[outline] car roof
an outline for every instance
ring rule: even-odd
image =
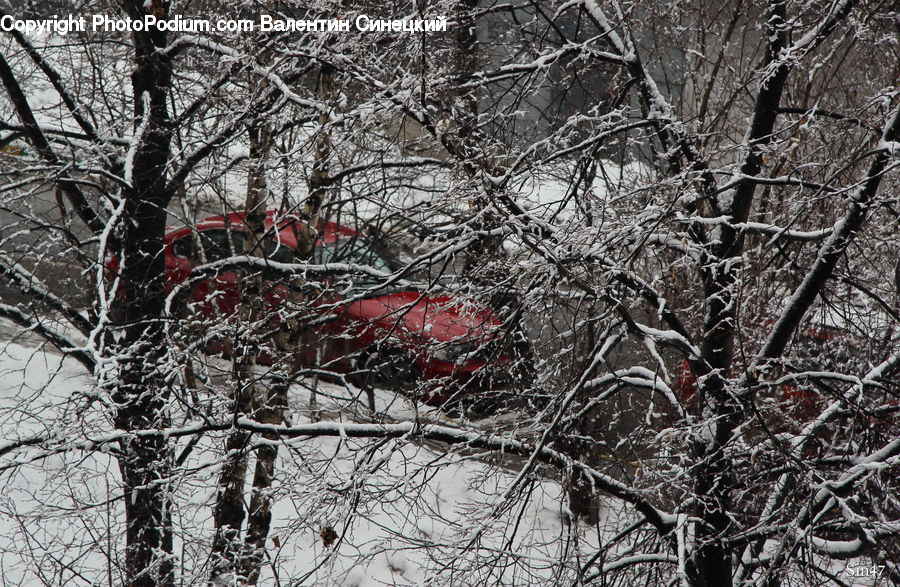
[[[242,227],[247,212],[237,211],[224,215],[213,215],[197,222],[193,228],[199,231]],[[304,222],[297,214],[279,213],[273,210],[267,210],[265,228],[270,230],[276,222],[282,235],[296,246],[290,227],[295,223]],[[356,236],[358,231],[331,221],[320,223],[318,228],[319,238],[323,243],[329,243]],[[168,243],[190,234],[192,230],[191,225],[168,229],[165,239]]]

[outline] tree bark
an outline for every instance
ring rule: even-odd
[[[168,426],[168,390],[157,369],[164,355],[165,343],[162,321],[165,299],[163,249],[167,206],[173,194],[167,187],[167,167],[171,137],[167,100],[172,74],[171,62],[158,49],[166,44],[166,33],[152,29],[133,33],[136,66],[132,76],[136,141],[130,173],[130,187],[123,190],[125,202],[121,225],[120,275],[122,290],[118,311],[114,312],[113,328],[122,333],[116,355],[127,357],[120,361],[119,381],[111,393],[117,407],[114,420],[117,427],[128,432]],[[170,500],[166,486],[172,464],[170,444],[162,437],[130,437],[122,442],[119,464],[123,479],[126,520],[126,585],[133,587],[153,587],[174,585]],[[149,11],[159,18],[167,16],[168,4],[156,1],[146,4],[138,0],[127,0],[123,5],[131,18],[141,18]]]
[[[236,429],[230,433],[226,442],[226,463],[221,472],[214,514],[215,533],[211,554],[213,558],[211,579],[229,581],[234,573],[240,572],[242,581],[244,562],[243,544],[240,539],[241,530],[246,514],[244,507],[244,487],[249,458],[246,449],[252,438],[252,434]],[[235,346],[233,369],[235,384],[233,403],[234,417],[255,416],[258,403],[257,396],[266,393],[264,384],[257,381],[251,372],[257,355],[262,351],[256,331],[258,321],[262,315],[263,277],[258,273],[239,271],[241,298],[239,313],[241,332]],[[243,254],[258,255],[262,253],[261,243],[265,233],[267,188],[265,176],[265,162],[271,140],[268,128],[262,124],[249,127],[250,156],[243,222]]]
[[[278,451],[277,446],[261,446],[255,453],[256,461],[250,502],[247,512],[247,526],[243,549],[237,567],[246,584],[253,585],[257,583],[265,556],[265,546],[271,523],[271,499],[270,490]],[[261,255],[263,251],[262,243],[265,233],[266,205],[268,192],[265,173],[265,165],[271,145],[271,134],[267,125],[264,123],[251,128],[251,168],[248,180],[249,189],[246,204],[245,229],[245,253]],[[251,407],[254,419],[265,424],[280,424],[286,399],[287,381],[277,372],[270,383],[255,383],[252,390]],[[262,288],[267,287],[262,276],[254,275],[248,280],[255,290],[250,297],[245,298],[243,306],[250,311],[250,324],[255,324],[257,319],[262,318]],[[280,347],[276,335],[269,343],[278,357],[288,356],[290,349]]]
[[[271,490],[278,450],[277,446],[270,444],[257,449],[252,493],[248,511],[247,528],[245,542],[247,548],[241,564],[242,574],[248,586],[257,584],[265,557],[265,548],[271,525],[271,513],[272,499]],[[288,382],[279,378],[266,390],[262,390],[262,396],[257,398],[256,419],[262,423],[277,425],[281,423],[286,403]],[[279,440],[276,435],[264,434],[264,438],[271,441]]]

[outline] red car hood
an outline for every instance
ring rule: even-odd
[[[402,291],[356,301],[347,306],[346,311],[349,316],[356,319],[382,323],[390,329],[400,320],[402,329],[417,337],[423,337],[439,342],[471,340],[483,340],[492,335],[501,324],[500,320],[490,309],[475,303],[461,303],[461,300],[447,296],[428,296],[414,291]]]

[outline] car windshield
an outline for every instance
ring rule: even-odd
[[[319,243],[315,249],[314,258],[317,263],[350,263],[367,266],[387,274],[393,273],[404,266],[401,262],[380,247],[361,238],[354,238],[340,239],[330,243]],[[375,289],[381,282],[379,278],[356,274],[349,277],[354,290],[372,289],[372,293],[380,295],[386,292],[388,288],[383,287]]]
[[[211,229],[199,232],[200,252],[196,251],[194,238],[190,235],[173,242],[173,251],[176,255],[202,262],[213,262],[236,255],[244,255],[244,233],[238,230]],[[272,238],[265,238],[263,242],[262,258],[277,262],[290,263],[294,262],[294,251],[285,244]]]

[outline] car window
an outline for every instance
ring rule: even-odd
[[[294,251],[284,243],[274,239],[268,239],[263,243],[264,257],[272,261],[284,263],[290,263],[294,262]]]
[[[377,250],[371,243],[359,238],[337,240],[332,243],[317,245],[315,252],[315,258],[318,263],[344,262],[370,266],[374,269],[391,274],[394,270],[394,263],[383,253]]]
[[[194,254],[193,239],[191,235],[188,235],[173,242],[172,247],[173,254],[177,256],[189,259],[193,258]]]
[[[266,259],[276,262],[287,263],[292,263],[294,260],[294,251],[284,243],[277,240],[275,236],[271,236],[263,241],[261,256]],[[244,236],[243,232],[233,232],[232,239],[234,250],[239,254],[244,254]],[[251,254],[256,255],[261,252],[257,251],[251,251]]]
[[[233,232],[230,245],[227,230],[216,229],[202,231],[198,234],[202,255],[195,250],[195,241],[193,235],[188,235],[173,242],[172,247],[173,254],[199,262],[214,262],[243,252],[243,234],[239,232]]]
[[[314,260],[318,263],[351,263],[368,266],[379,271],[390,274],[397,270],[399,262],[375,245],[363,239],[357,238],[348,238],[326,244],[320,243],[316,246],[314,253]],[[362,275],[352,275],[347,278],[354,290],[370,290],[371,295],[382,295],[394,288],[377,287],[383,282],[379,278]]]
[[[216,261],[239,254],[243,253],[243,234],[239,232],[231,232],[231,243],[229,242],[228,231],[224,230],[207,230],[200,232],[200,243],[203,254],[203,260],[208,263]],[[232,242],[234,246],[232,249]]]
[[[204,255],[198,255],[194,249],[194,237],[190,235],[174,241],[172,245],[172,250],[175,255],[209,263],[236,255],[244,254],[244,235],[242,231],[236,230],[230,232],[230,240],[228,237],[229,231],[221,229],[213,229],[199,232],[200,244]],[[276,262],[291,263],[294,259],[294,252],[287,245],[272,238],[264,241],[262,254],[265,258]]]

